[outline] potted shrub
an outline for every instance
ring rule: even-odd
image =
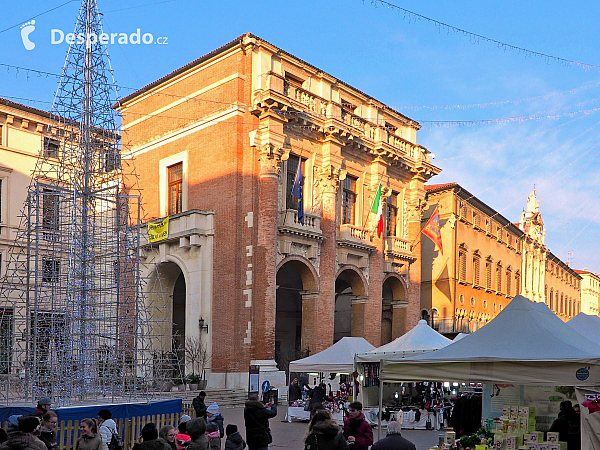
[[[185,356],[187,361],[190,365],[192,370],[192,375],[198,376],[198,389],[202,390],[206,388],[207,382],[205,378],[205,371],[210,360],[210,356],[208,352],[208,345],[202,341],[200,337],[188,336],[185,341]]]
[[[189,385],[191,391],[194,391],[198,390],[201,379],[200,375],[193,373],[187,376],[187,381]]]

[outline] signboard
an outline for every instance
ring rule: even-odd
[[[169,217],[166,218],[158,222],[148,223],[148,242],[151,243],[157,242],[166,239],[168,235]]]
[[[249,387],[248,392],[251,393],[258,393],[259,391],[259,384],[260,366],[256,365],[251,365],[249,368]]]
[[[271,386],[270,387],[270,382],[267,380],[265,380],[262,384],[261,388],[263,393],[265,393],[269,391]]]

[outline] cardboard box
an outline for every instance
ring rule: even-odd
[[[536,420],[531,418],[529,419],[528,420],[528,427],[527,432],[536,432]]]
[[[502,415],[508,418],[510,415],[510,406],[506,405],[504,405],[503,408],[503,413]]]
[[[537,450],[548,450],[548,444],[546,443],[538,443],[537,446]]]
[[[508,436],[506,439],[506,447],[505,445],[506,450],[517,450],[518,448],[517,442],[518,440],[517,436]]]
[[[446,431],[445,434],[445,442],[446,444],[455,445],[456,441],[456,433],[453,431]]]
[[[529,443],[526,445],[526,449],[529,450],[537,450],[537,443]]]
[[[510,409],[510,414],[509,418],[512,419],[517,419],[518,417],[519,406],[511,406]]]
[[[505,448],[505,439],[503,435],[496,434],[494,437],[494,444],[493,449],[498,450],[504,450]]]
[[[536,408],[534,407],[529,407],[529,418],[531,419],[535,419],[536,413]]]
[[[520,417],[519,420],[519,428],[524,431],[527,432],[529,427],[529,421],[528,417]]]
[[[546,439],[548,443],[558,443],[559,441],[559,433],[557,432],[547,432],[547,437]]]
[[[529,418],[529,407],[525,406],[521,406],[519,409],[519,417],[522,418]]]
[[[560,444],[556,443],[548,443],[548,450],[561,450]]]

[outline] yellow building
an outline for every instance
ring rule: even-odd
[[[432,326],[443,333],[473,332],[491,320],[519,293],[536,302],[544,302],[564,320],[568,320],[579,312],[580,299],[579,288],[581,277],[567,265],[549,251],[544,244],[545,232],[535,191],[528,197],[527,207],[518,224],[512,222],[474,196],[456,183],[425,186],[427,207],[422,222],[423,226],[438,206],[439,210],[442,251],[426,237],[421,237],[422,259],[422,316],[431,318]]]
[[[600,311],[599,309],[600,297],[600,276],[585,269],[583,270],[576,270],[574,271],[582,277],[580,284],[581,299],[580,312],[591,315],[599,315]]]
[[[473,332],[495,317],[520,290],[521,278],[521,247],[523,232],[510,221],[455,183],[426,186],[428,210],[423,220],[427,220],[437,205],[439,209],[442,238],[443,253],[438,250],[429,239],[422,237],[422,300],[423,316],[430,315],[434,327],[441,332]]]

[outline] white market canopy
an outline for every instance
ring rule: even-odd
[[[496,318],[476,332],[435,352],[403,359],[383,361],[380,377],[382,381],[417,381],[421,380],[518,384],[533,385],[600,386],[600,351],[597,345],[579,334],[555,315],[544,303],[534,303],[518,294]]]
[[[456,342],[469,335],[466,333],[458,333],[453,340],[455,342]]]
[[[374,349],[374,346],[361,337],[344,337],[325,350],[305,358],[290,362],[289,367],[289,372],[307,372],[352,373],[354,370],[354,358],[356,353],[362,353]]]
[[[596,343],[599,347],[599,353],[600,351],[600,317],[596,316],[580,313],[567,322],[567,325],[571,326],[573,329],[590,340]]]
[[[425,320],[420,320],[417,325],[408,332],[389,343],[365,353],[360,353],[356,355],[356,361],[361,363],[368,362],[379,362],[384,359],[411,356],[418,354],[427,353],[447,346],[453,342],[429,326]]]

